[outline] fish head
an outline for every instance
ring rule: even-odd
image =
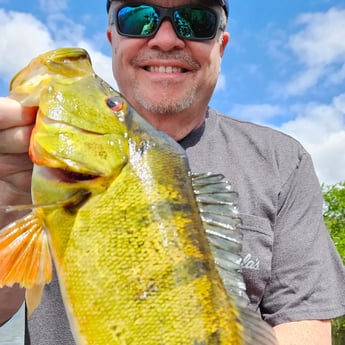
[[[51,168],[67,170],[74,175],[82,175],[108,178],[114,178],[128,161],[128,131],[124,119],[127,115],[127,104],[119,95],[115,96],[118,100],[116,113],[110,109],[106,103],[111,94],[113,100],[115,91],[105,86],[94,76],[86,76],[71,83],[67,80],[54,80],[41,94],[36,122],[31,136],[29,153],[32,160],[36,165],[43,165]]]
[[[29,154],[36,168],[34,172],[32,194],[35,203],[53,202],[54,194],[56,200],[72,195],[77,190],[103,190],[110,182],[116,178],[128,161],[128,132],[125,119],[128,113],[127,103],[121,95],[114,90],[94,73],[92,67],[88,53],[84,49],[74,48],[63,48],[54,50],[41,55],[34,59],[14,77],[10,85],[10,95],[24,105],[38,107],[36,122],[31,136]],[[112,110],[106,103],[110,97],[113,103]],[[49,194],[44,190],[50,190]],[[66,193],[62,196],[64,189]]]

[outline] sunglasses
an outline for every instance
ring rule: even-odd
[[[120,35],[135,38],[145,38],[154,36],[157,32],[163,20],[166,18],[170,19],[177,36],[182,39],[191,40],[210,40],[214,38],[220,26],[220,15],[215,11],[209,8],[197,6],[188,6],[174,7],[170,8],[145,4],[127,4],[114,9],[113,17],[113,23],[116,23],[117,30]]]

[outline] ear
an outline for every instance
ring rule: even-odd
[[[112,34],[111,29],[109,26],[106,31],[107,38],[109,43],[112,44]]]
[[[230,36],[229,32],[224,32],[223,35],[222,40],[220,46],[220,52],[221,56],[223,56],[225,49],[227,45],[230,40]]]

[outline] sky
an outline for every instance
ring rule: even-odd
[[[221,74],[210,105],[226,115],[275,128],[299,140],[312,156],[320,183],[332,185],[345,180],[345,5],[343,0],[230,0],[230,14],[227,30],[232,35],[223,59]],[[16,1],[12,0],[0,0],[0,96],[6,96],[11,78],[35,56],[51,49],[70,46],[86,48],[91,56],[96,73],[116,88],[111,69],[111,52],[105,34],[107,19],[104,1],[45,0]]]

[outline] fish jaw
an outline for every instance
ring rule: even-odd
[[[70,77],[78,78],[89,74],[93,74],[90,58],[88,54],[85,50],[77,48],[63,48],[61,49],[53,50],[41,55],[34,59],[23,69],[16,74],[10,83],[10,93],[12,97],[21,102],[21,104],[28,106],[37,106],[42,90],[46,88],[50,84],[52,77],[57,78],[63,78]]]
[[[126,102],[118,100],[118,108],[116,113],[110,110],[106,104],[106,99],[111,95],[121,99],[121,97],[111,89],[106,87],[95,77],[85,77],[72,83],[52,80],[49,88],[43,91],[40,100],[36,123],[31,136],[29,153],[32,160],[36,165],[45,165],[51,168],[65,169],[78,174],[107,177],[117,175],[123,166],[128,160],[128,134],[124,119],[127,113]]]
[[[128,160],[128,147],[127,141],[123,134],[111,133],[97,133],[78,128],[70,125],[68,123],[52,120],[39,111],[34,129],[33,129],[30,142],[29,155],[34,164],[50,168],[64,170],[67,177],[68,172],[76,178],[78,174],[80,179],[94,179],[98,177],[105,177],[116,176]]]

